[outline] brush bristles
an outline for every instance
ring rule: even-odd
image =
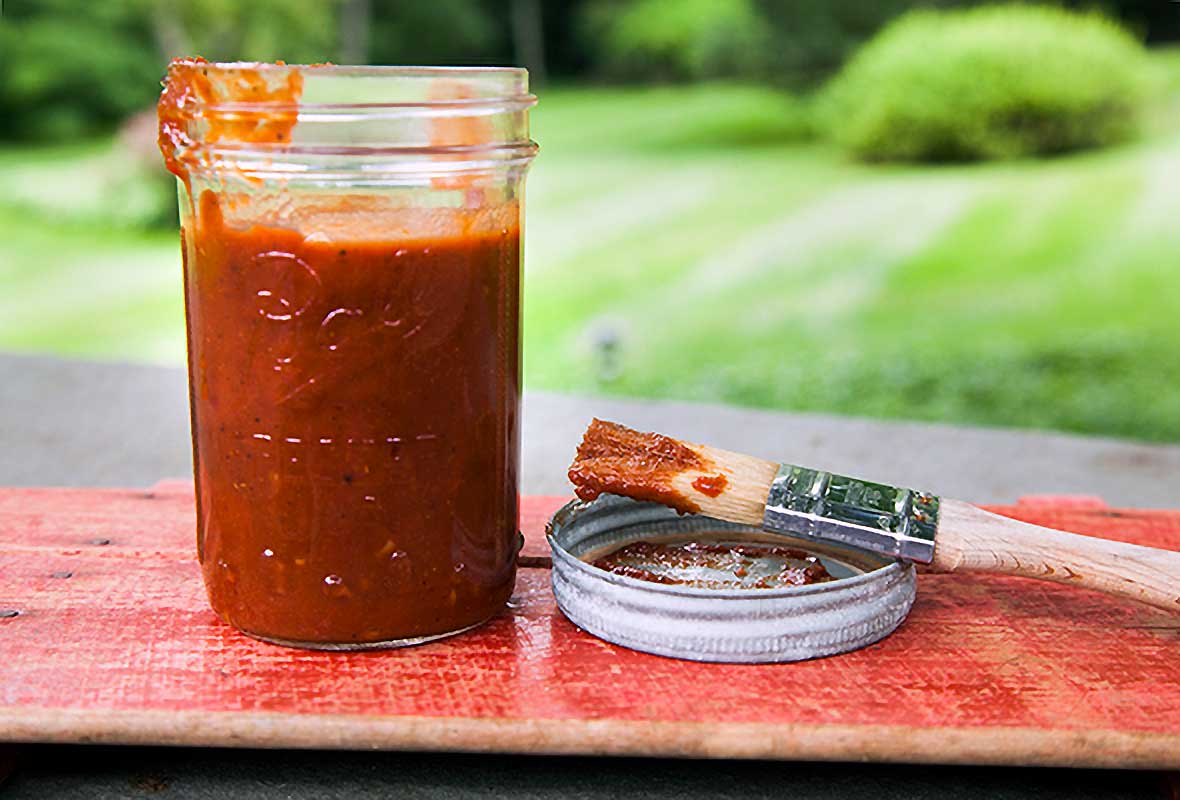
[[[588,427],[569,472],[570,479],[582,499],[591,500],[601,493],[624,495],[639,500],[659,502],[683,512],[694,512],[738,523],[761,525],[770,487],[780,465],[747,455],[677,440],[660,434],[639,432],[618,424],[595,419]]]
[[[748,455],[687,442],[683,443],[698,453],[706,463],[712,463],[712,470],[690,470],[676,476],[672,481],[673,488],[698,506],[701,514],[741,524],[758,525],[762,523],[769,491],[779,466],[777,462],[770,462]],[[715,497],[700,490],[700,485],[707,485],[718,475],[724,476],[724,485]]]

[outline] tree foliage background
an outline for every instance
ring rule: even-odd
[[[632,0],[269,0],[2,0],[0,15],[0,141],[63,140],[113,128],[129,115],[152,104],[166,60],[175,55],[199,54],[213,60],[360,61],[374,63],[524,64],[540,77],[562,80],[659,81],[734,77],[794,86],[811,86],[835,71],[859,44],[898,14],[917,6],[967,5],[963,0]],[[1113,0],[1100,7],[1152,42],[1180,39],[1180,6],[1158,0]]]

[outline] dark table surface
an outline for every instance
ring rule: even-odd
[[[465,798],[567,798],[577,800],[608,798],[689,798],[893,800],[1003,800],[1034,797],[1067,800],[1137,800],[1141,798],[1176,798],[1180,785],[1157,773],[1077,770],[767,762],[695,761],[652,759],[539,757],[406,753],[357,753],[40,746],[25,748],[19,766],[0,795],[7,800],[142,798],[256,798],[260,799],[392,797],[428,800],[459,800]]]
[[[534,797],[605,798],[630,797],[807,798],[1072,798],[1163,798],[1180,800],[1180,782],[1175,775],[1118,771],[517,756],[421,753],[361,753],[36,745],[0,746],[0,798],[339,798],[396,796],[413,798]],[[796,461],[929,488],[980,502],[1011,502],[1021,493],[1068,492],[1104,495],[1113,504],[1153,506],[1177,505],[1180,448],[1045,434],[852,420],[682,404],[597,400],[536,394],[526,400],[524,492],[566,493],[561,469],[581,427],[592,413],[770,457],[788,451]],[[189,473],[184,381],[181,369],[0,356],[0,485],[140,486]]]

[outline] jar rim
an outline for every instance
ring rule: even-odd
[[[340,103],[305,102],[301,99],[294,103],[260,101],[199,103],[201,107],[209,111],[237,112],[265,108],[271,111],[330,112],[375,112],[384,109],[461,110],[494,107],[527,108],[537,104],[537,97],[528,91],[528,70],[520,67],[491,66],[371,65],[299,64],[239,61],[227,62],[209,62],[199,59],[175,59],[169,68],[214,70],[229,77],[238,71],[268,74],[280,74],[294,70],[307,75],[335,78],[356,78],[464,80],[487,84],[491,78],[505,79],[502,88],[509,90],[515,87],[521,91],[507,91],[463,98],[425,98],[403,101]]]
[[[213,62],[192,58],[171,62],[159,106],[160,146],[170,169],[178,174],[204,169],[226,170],[260,176],[325,178],[342,170],[379,177],[503,169],[530,162],[537,148],[528,135],[528,110],[538,99],[528,92],[528,71],[518,67],[351,66],[240,62]]]
[[[474,74],[511,74],[523,77],[527,74],[527,69],[522,67],[479,65],[340,65],[331,63],[301,64],[278,62],[256,62],[242,61],[220,62],[208,62],[191,59],[178,59],[174,63],[190,66],[199,66],[230,70],[235,69],[269,71],[281,71],[291,69],[310,69],[331,73],[344,73],[373,74],[385,76],[402,74],[413,75],[430,75],[451,76],[467,72]]]

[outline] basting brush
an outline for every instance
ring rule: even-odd
[[[662,503],[685,513],[695,513],[799,537],[839,542],[926,565],[939,572],[984,572],[1029,577],[1097,590],[1180,613],[1180,553],[1063,532],[992,514],[967,503],[922,492],[753,457],[594,419],[587,429],[568,474],[580,499],[591,500],[603,492]]]

